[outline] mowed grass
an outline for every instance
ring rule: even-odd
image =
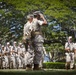
[[[19,70],[20,69],[15,70],[11,69],[12,70],[7,69],[9,70],[0,70],[0,75],[76,75],[76,70],[57,70],[59,69],[46,70],[35,71],[31,71]]]

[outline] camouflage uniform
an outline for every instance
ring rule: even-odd
[[[1,53],[2,49],[1,51],[1,43],[0,45],[0,70],[2,68],[2,64]]]
[[[15,56],[15,51],[13,49],[13,45],[12,48],[10,52],[10,68],[16,68]]]
[[[14,40],[13,45],[14,54],[15,62],[15,68],[18,68],[17,59],[18,54],[17,50],[18,48],[16,40],[15,42]]]
[[[33,48],[31,42],[32,42],[31,39],[31,34],[32,26],[31,28],[32,22],[30,24],[29,20],[24,26],[24,38],[25,40],[27,45],[26,52],[24,59],[25,60],[25,64],[27,67],[31,67],[33,63],[34,53]]]
[[[6,51],[6,55],[8,59],[8,66],[10,69],[10,57],[11,59],[10,52],[12,51],[12,47],[8,41],[7,44],[5,47]]]
[[[69,41],[65,43],[65,49],[69,49],[71,51],[68,51],[65,53],[66,57],[66,66],[69,65],[67,63],[70,63],[70,68],[71,70],[74,66],[74,43],[73,42],[69,42]]]
[[[33,28],[32,33],[32,38],[34,50],[34,55],[35,53],[34,60],[34,68],[35,66],[38,67],[43,57],[43,48],[44,38],[42,36],[41,30],[41,26],[43,23],[44,22],[36,19],[33,19],[32,30]]]
[[[74,47],[75,51],[74,49],[75,56],[74,54],[75,64],[75,70],[76,68],[76,43],[74,43]]]
[[[21,56],[22,58],[22,63],[24,69],[25,67],[25,56],[26,50],[23,44],[22,44],[21,48],[22,52]]]
[[[1,51],[2,49],[2,68],[8,68],[8,58],[6,54],[6,50],[4,46],[3,45]]]
[[[18,51],[18,55],[17,59],[19,67],[18,65],[18,67],[21,68],[23,67],[22,62],[22,50],[21,45],[23,44],[19,43],[18,49],[17,53]]]
[[[44,45],[43,47],[43,51],[42,60],[40,60],[40,62],[39,67],[42,68],[43,66],[44,56],[45,58],[46,52]]]

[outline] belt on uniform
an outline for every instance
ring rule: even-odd
[[[70,52],[74,52],[74,50],[70,50]]]
[[[67,51],[65,52],[70,52],[74,53],[74,51]]]
[[[41,35],[43,33],[39,32],[34,32],[35,35],[39,35],[40,34]]]

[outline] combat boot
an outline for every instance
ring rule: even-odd
[[[32,69],[32,65],[27,65],[26,67],[26,71],[31,71]]]
[[[42,70],[39,66],[39,64],[34,64],[34,66],[33,70]]]

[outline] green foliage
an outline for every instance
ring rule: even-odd
[[[47,44],[45,44],[46,51],[51,51],[52,53],[53,50],[58,51],[64,51],[64,46],[60,43],[53,43],[49,45]]]
[[[64,15],[69,15],[71,13],[71,9],[70,11],[68,7],[67,7],[62,3],[57,0],[53,0],[51,3],[51,7],[50,5],[47,10],[46,9],[45,14],[49,14],[50,16],[54,16],[52,17],[59,19],[57,18],[62,18],[66,16]],[[66,10],[67,10],[67,11],[66,12]]]
[[[23,34],[23,27],[25,20],[24,18],[23,20],[24,17],[21,11],[17,10],[15,10],[12,6],[8,6],[8,8],[6,9],[1,9],[0,14],[1,15],[0,18],[0,36],[1,34],[0,39],[0,43],[5,44],[5,42],[15,40],[17,41],[21,39],[21,37]],[[6,6],[7,8],[7,5]],[[1,13],[1,11],[2,11],[2,12]]]
[[[32,0],[22,0],[24,1],[18,0],[11,0],[7,1],[9,0],[3,0],[9,4],[13,4],[11,5],[16,6],[14,7],[18,10],[26,11],[24,12],[29,12],[33,10],[40,10],[44,11],[45,14],[51,16],[53,16],[55,18],[62,18],[66,16],[64,15],[69,15],[73,12],[70,10],[71,9],[67,7],[72,6],[76,6],[75,4],[76,2],[75,0],[70,1],[72,0],[67,1],[53,0],[46,0],[48,1],[40,0],[36,0],[38,1]],[[70,4],[71,4],[71,5],[70,6]]]
[[[52,69],[65,69],[65,63],[57,62],[53,63],[55,62],[45,62],[47,63],[43,63],[43,68]]]
[[[57,22],[50,25],[46,26],[42,28],[43,30],[43,35],[46,40],[52,40],[50,39],[55,40],[61,41],[62,39],[65,43],[65,40],[64,40],[66,36],[64,32],[61,30],[60,31],[52,27],[55,26],[58,24],[61,26],[61,29],[69,28],[73,27],[72,28],[76,29],[75,25],[76,23],[76,9],[75,11],[76,5],[76,0],[36,0],[38,1],[34,0],[0,0],[0,2],[2,1],[6,2],[6,7],[2,9],[0,9],[0,14],[4,15],[3,16],[0,22],[1,25],[6,25],[9,29],[10,31],[11,26],[10,28],[11,23],[15,21],[14,20],[16,21],[16,26],[15,24],[16,30],[15,28],[15,33],[13,33],[10,35],[17,33],[15,34],[19,34],[18,38],[16,38],[21,40],[22,36],[22,34],[23,26],[26,20],[26,19],[23,18],[27,16],[27,14],[28,14],[36,10],[38,10],[42,11],[44,15],[45,15],[48,22],[49,24],[49,22],[53,22],[54,20]],[[22,26],[19,31],[18,27],[17,29],[17,24],[18,26],[20,23],[20,26]],[[5,11],[6,8],[8,11]],[[13,17],[14,19],[13,21],[12,21]],[[5,22],[9,21],[8,22],[8,23]],[[67,29],[66,31],[68,32]],[[18,32],[22,32],[20,33]],[[73,35],[72,33],[71,35]],[[11,37],[10,39],[12,39]],[[8,36],[9,38],[9,35]]]

